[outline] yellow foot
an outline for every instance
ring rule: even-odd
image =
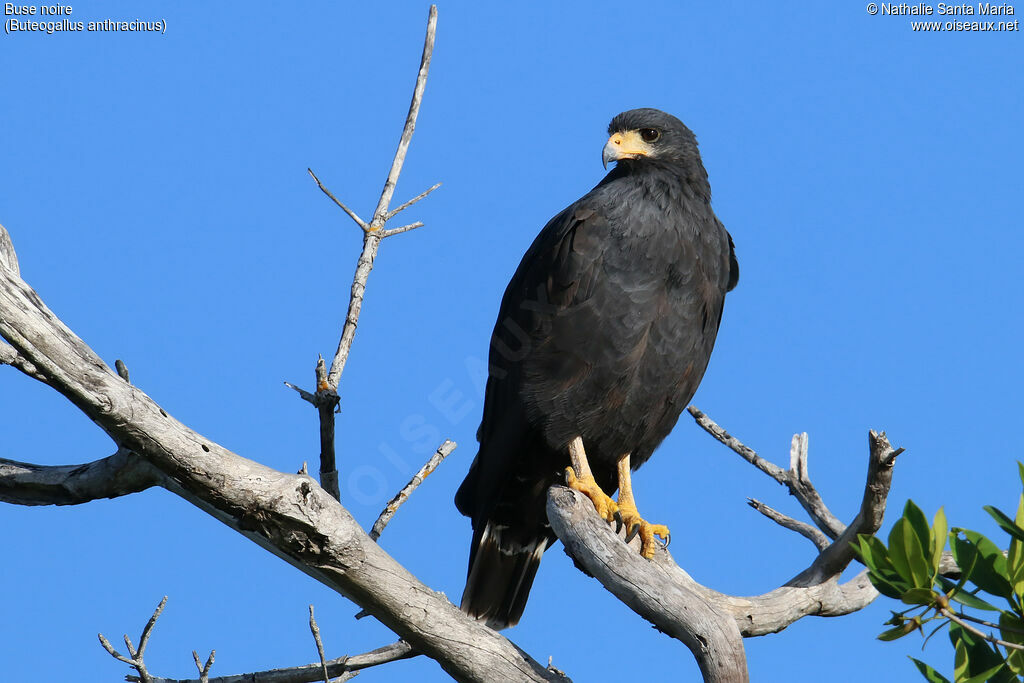
[[[579,491],[588,497],[593,503],[598,513],[606,522],[614,522],[618,507],[617,503],[603,492],[592,476],[577,477],[573,467],[566,467],[566,474],[568,487]]]
[[[627,529],[626,543],[630,542],[639,533],[641,540],[641,555],[647,559],[652,559],[658,545],[654,539],[655,535],[665,540],[666,547],[670,538],[670,532],[666,525],[651,524],[642,518],[633,501],[619,501],[616,517]]]

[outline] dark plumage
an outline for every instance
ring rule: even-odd
[[[553,218],[533,241],[505,291],[491,340],[489,372],[477,455],[455,498],[458,510],[472,519],[474,534],[462,609],[498,628],[515,624],[520,618],[543,551],[555,539],[545,519],[546,489],[564,480],[570,441],[581,435],[597,482],[608,494],[616,490],[616,461],[629,452],[633,469],[645,462],[674,426],[705,372],[721,319],[725,295],[739,280],[731,237],[712,212],[710,188],[693,133],[677,118],[655,109],[634,109],[613,118],[604,157],[619,163],[594,189]]]

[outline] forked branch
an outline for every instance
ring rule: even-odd
[[[421,105],[433,52],[437,18],[436,6],[431,6],[420,65],[409,109],[397,149],[372,218],[369,222],[365,221],[335,196],[310,168],[308,172],[321,190],[361,228],[363,235],[363,245],[351,286],[348,309],[336,352],[328,370],[320,359],[317,368],[316,392],[308,392],[286,383],[317,408],[320,424],[321,458],[320,477],[322,486],[336,499],[340,500],[335,449],[335,415],[339,403],[338,386],[353,343],[368,280],[381,242],[384,238],[410,231],[423,225],[420,221],[390,229],[384,229],[388,220],[424,198],[439,187],[438,183],[393,210],[389,208],[409,147]]]
[[[720,593],[695,581],[673,561],[667,550],[662,549],[648,562],[618,538],[612,528],[602,522],[585,498],[560,486],[549,491],[548,520],[572,557],[611,592],[662,631],[682,641],[694,654],[706,681],[746,681],[748,676],[742,639],[779,631],[805,616],[837,616],[862,609],[879,595],[863,572],[843,584],[839,576],[855,557],[849,543],[859,533],[874,534],[881,524],[895,459],[903,449],[893,449],[883,433],[870,432],[868,470],[860,512],[848,527],[832,516],[807,475],[807,434],[793,436],[789,470],[766,461],[693,406],[689,411],[706,431],[774,480],[787,486],[809,512],[817,527],[788,517],[756,500],[750,504],[768,518],[812,540],[820,552],[811,565],[779,588],[759,596],[741,597]]]

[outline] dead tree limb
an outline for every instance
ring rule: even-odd
[[[788,486],[814,520],[817,529],[781,514],[758,502],[754,507],[778,523],[813,540],[820,551],[812,564],[781,587],[759,596],[739,597],[723,594],[696,582],[662,549],[651,562],[645,560],[598,517],[587,499],[564,487],[551,488],[547,508],[550,524],[574,560],[621,600],[662,631],[684,643],[695,657],[706,682],[747,681],[748,677],[742,639],[779,631],[805,616],[838,616],[862,609],[879,595],[863,572],[841,584],[840,575],[855,557],[849,545],[858,533],[874,534],[881,525],[896,456],[903,450],[892,448],[884,433],[870,432],[868,469],[861,509],[849,527],[834,518],[809,480],[807,468],[807,434],[794,436],[789,471],[761,458],[694,407],[689,408],[692,415],[713,436],[770,477]],[[826,534],[837,540],[828,543]]]
[[[154,486],[161,485],[164,476],[143,459],[122,448],[112,455],[89,463],[79,465],[47,466],[8,460],[0,458],[0,502],[22,505],[74,505],[105,498],[114,498],[139,492]]]
[[[363,245],[351,286],[348,309],[336,352],[328,371],[322,358],[318,362],[316,370],[316,393],[304,391],[293,385],[286,383],[317,408],[320,425],[321,456],[320,475],[321,485],[336,499],[340,500],[335,443],[335,415],[340,401],[337,391],[354,339],[368,279],[382,240],[422,226],[422,222],[416,222],[393,229],[384,229],[386,223],[400,212],[418,202],[440,187],[438,183],[393,210],[389,209],[415,128],[425,88],[435,41],[437,16],[436,6],[431,6],[420,65],[409,109],[397,149],[372,218],[367,222],[335,196],[311,169],[307,170],[320,189],[359,226],[363,234]]]
[[[339,593],[353,600],[421,653],[433,658],[457,680],[550,680],[556,678],[499,634],[463,614],[444,597],[421,583],[367,536],[347,511],[308,476],[282,473],[237,455],[174,419],[137,386],[128,384],[50,311],[36,292],[10,269],[0,269],[0,335],[47,379],[47,383],[73,403],[123,449],[138,455],[164,475],[160,484]],[[13,499],[20,494],[16,490],[7,494]]]

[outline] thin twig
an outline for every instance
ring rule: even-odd
[[[199,679],[200,683],[209,683],[209,672],[215,660],[215,650],[211,650],[210,654],[205,664],[206,665],[201,664],[197,651],[193,650],[192,652],[195,664],[199,672]]]
[[[785,470],[762,458],[752,449],[748,447],[731,435],[695,406],[691,405],[687,410],[699,425],[714,438],[734,451],[747,461],[782,485],[788,484],[788,478]]]
[[[328,672],[325,654],[319,628],[314,615],[314,607],[311,603],[309,606],[309,626],[315,641],[321,664],[323,671],[324,683],[331,683],[330,676]]]
[[[445,440],[426,463],[385,507],[374,524],[369,534],[371,539],[377,540],[399,508],[417,488],[458,445],[452,440]]]
[[[144,628],[141,635],[138,652],[140,658],[143,656],[154,626],[157,620],[161,616],[168,599],[167,595],[163,597],[156,609]]]
[[[389,206],[400,175],[414,130],[427,80],[434,45],[437,19],[437,5],[431,5],[428,17],[428,25],[418,74],[406,121],[393,162],[379,200],[370,228],[372,230],[381,228],[387,219]]]
[[[1006,632],[1010,632],[1024,635],[1024,629],[1022,629],[1005,626],[982,619],[960,612],[957,615],[962,619],[1000,630]]]
[[[299,393],[300,397],[304,400],[316,406],[316,395],[286,381],[283,383],[288,387],[294,390]]]
[[[402,211],[418,202],[426,197],[441,186],[441,183],[436,183],[435,185],[404,203],[395,209],[388,212],[387,216],[387,220],[389,220]]]
[[[336,391],[354,338],[366,285],[382,236],[378,234],[387,219],[389,205],[406,156],[422,101],[434,45],[437,16],[436,6],[432,5],[429,12],[428,24],[420,66],[407,118],[394,159],[372,220],[364,236],[364,243],[351,288],[349,307],[339,344],[331,364],[327,385],[330,390]]]
[[[1020,650],[1024,651],[1024,645],[1012,643],[999,639],[994,636],[987,634],[971,625],[967,621],[960,618],[950,610],[946,608],[940,608],[941,614],[970,632],[984,639],[1009,649]]]
[[[401,226],[397,228],[385,230],[380,233],[381,238],[386,238],[394,235],[399,234],[416,229],[424,225],[422,221],[417,221],[413,223]]]
[[[144,661],[144,652],[154,626],[165,606],[168,599],[165,595],[143,629],[137,650],[126,633],[123,638],[131,658],[126,657],[115,650],[102,633],[97,634],[102,646],[111,656],[135,668],[139,675],[135,680],[145,683],[150,683],[154,680],[147,670]]]
[[[317,184],[319,188],[343,210],[364,231],[369,229],[368,224],[359,217],[354,211],[350,209],[337,198],[320,180],[317,175],[313,172],[311,168],[307,168],[307,171]]]
[[[778,524],[800,534],[811,541],[821,552],[831,544],[827,536],[814,526],[787,516],[756,499],[748,498],[748,503],[751,507]]]
[[[334,681],[347,679],[364,669],[396,661],[413,657],[418,655],[405,641],[397,642],[366,653],[333,659],[326,662],[330,675],[335,677]],[[251,683],[256,680],[262,683],[315,683],[323,680],[321,662],[308,665],[210,678],[207,683]],[[150,677],[151,683],[203,683],[197,679],[182,680],[156,677]],[[131,683],[141,683],[139,677],[130,675],[125,678]]]

